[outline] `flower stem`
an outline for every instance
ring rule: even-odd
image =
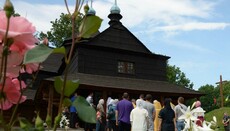
[[[23,94],[22,89],[22,85],[20,79],[21,81],[21,75],[19,75],[19,79],[20,91],[21,93],[18,101],[15,108],[14,107],[13,113],[11,117],[9,124],[8,122],[9,127],[12,127],[14,122],[13,121],[16,113],[21,99]]]
[[[72,57],[75,45],[75,40],[79,40],[75,38],[75,22],[78,17],[77,18],[74,11],[73,15],[71,15],[72,31],[72,42],[70,52],[65,62],[66,63],[66,67],[64,73],[64,78],[63,85],[61,93],[59,106],[58,111],[58,115],[61,115],[63,103],[64,96],[64,92],[66,87],[67,77],[68,76],[69,64]],[[54,127],[54,131],[56,131],[57,127],[57,123],[55,123]],[[68,12],[70,13],[68,9],[67,3],[66,0],[65,1],[67,8]],[[80,5],[76,5],[77,9],[79,6]],[[76,7],[75,10],[76,12]],[[77,10],[78,12],[78,9]]]
[[[0,75],[0,79],[1,83],[3,80],[2,88],[0,93],[3,93],[5,84],[6,72],[7,61],[7,57],[8,53],[7,53],[6,57],[4,51],[6,46],[9,46],[7,45],[8,41],[7,37],[8,35],[10,22],[10,18],[7,17],[7,24],[6,31],[3,42],[2,58],[1,62]],[[3,105],[4,99],[2,100],[0,100],[1,108],[3,108]],[[1,114],[3,117],[3,110],[1,110]],[[2,75],[3,73],[3,77]]]

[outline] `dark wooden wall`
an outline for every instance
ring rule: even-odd
[[[153,55],[136,54],[132,52],[122,51],[107,49],[107,50],[102,48],[98,49],[82,47],[79,47],[77,53],[75,55],[70,68],[70,72],[73,73],[79,72],[80,73],[84,73],[102,75],[114,76],[125,77],[155,80],[166,81],[166,60],[167,59],[156,56],[155,58]],[[118,61],[122,61],[133,62],[135,66],[135,74],[126,74],[118,73],[118,68],[117,70],[118,62]]]

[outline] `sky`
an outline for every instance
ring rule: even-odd
[[[127,27],[148,49],[154,53],[163,55],[170,56],[169,63],[171,65],[175,65],[180,68],[181,71],[185,73],[187,78],[194,83],[194,89],[197,89],[207,84],[215,86],[220,79],[221,74],[223,80],[230,80],[230,62],[229,58],[230,54],[230,7],[229,9],[230,0],[118,0],[117,3],[121,10],[121,14],[123,17],[121,21],[123,25]],[[50,21],[52,21],[59,17],[62,12],[67,13],[64,0],[11,0],[17,12],[22,16],[27,18],[36,28],[39,32],[41,31],[45,32],[51,29],[51,25]],[[114,3],[114,0],[93,0],[93,7],[96,11],[96,14],[103,19],[100,31],[102,31],[109,27],[108,22],[109,21],[108,17],[110,10]],[[71,11],[74,9],[75,0],[67,0]],[[3,8],[5,0],[0,0],[0,8]]]

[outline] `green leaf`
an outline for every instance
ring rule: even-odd
[[[78,96],[76,100],[73,103],[73,105],[76,109],[78,113],[79,118],[83,121],[89,123],[96,123],[96,110],[91,106],[90,105],[86,100],[84,97]]]
[[[57,93],[61,94],[62,90],[63,83],[61,77],[59,76],[57,77],[55,77],[54,86]]]
[[[63,102],[63,106],[66,107],[72,106],[71,105],[72,103],[70,99],[68,98],[64,98]]]
[[[68,97],[74,93],[79,86],[79,80],[67,80],[66,83],[66,87],[64,91],[64,96],[67,96]],[[64,83],[63,79],[59,76],[55,78],[54,85],[56,91],[60,94],[61,94]]]
[[[81,24],[79,28],[80,36],[84,38],[88,38],[93,34],[97,32],[101,25],[102,21],[102,19],[97,16],[86,16],[85,18],[84,16],[83,22]]]
[[[40,63],[46,60],[49,55],[53,52],[53,49],[50,48],[43,44],[39,44],[41,45],[38,45],[35,47],[29,50],[25,53],[23,64],[34,63]]]
[[[32,128],[32,125],[26,118],[20,117],[19,118],[20,127],[25,130],[30,130],[28,129]]]
[[[54,48],[52,53],[54,53],[65,54],[66,52],[65,47],[61,47],[59,48]]]

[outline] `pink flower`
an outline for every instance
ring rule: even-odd
[[[5,82],[6,80],[5,86],[3,90],[3,92],[1,92],[3,87],[2,88],[3,84],[2,86],[3,83],[0,84],[0,93],[3,94],[3,97],[1,97],[0,102],[1,103],[3,104],[0,104],[0,109],[5,110],[7,110],[11,108],[13,104],[17,104],[18,102],[21,103],[25,101],[26,100],[26,96],[22,96],[20,100],[19,99],[21,94],[20,89],[20,81],[19,81],[16,79],[6,78]],[[25,83],[23,82],[21,82],[22,86],[22,88],[25,88]]]
[[[10,22],[8,38],[13,38],[14,41],[10,48],[11,51],[17,51],[21,53],[23,55],[27,50],[32,48],[34,47],[36,42],[38,42],[38,41],[33,35],[35,31],[36,31],[34,26],[32,26],[32,23],[31,23],[26,19],[22,17],[12,17],[10,18]],[[0,29],[0,43],[2,43],[4,36],[6,32],[7,24],[7,18],[5,14],[5,11],[0,11],[0,22],[1,20]]]
[[[32,73],[37,71],[38,69],[39,71],[39,64],[37,63],[28,63],[30,64],[26,64],[24,67],[24,68],[21,69],[21,73],[27,72],[28,74],[32,74]]]
[[[22,63],[23,57],[20,53],[19,55],[19,52],[13,51],[11,51],[7,57],[7,68],[6,75],[11,78],[13,78],[18,77],[20,68],[20,64]],[[3,58],[2,55],[2,47],[0,44],[0,60]],[[1,63],[3,61],[0,61],[0,62],[0,69],[2,64]]]

